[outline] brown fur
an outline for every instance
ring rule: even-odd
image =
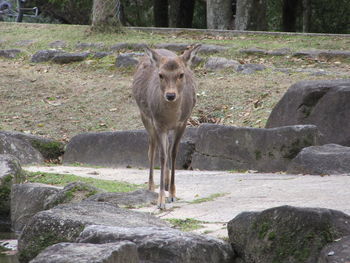
[[[165,209],[165,190],[169,190],[169,197],[170,201],[174,201],[176,196],[175,183],[175,164],[178,147],[181,138],[184,132],[188,118],[189,118],[196,101],[195,90],[195,83],[192,71],[190,70],[189,65],[193,57],[198,50],[200,46],[198,45],[187,49],[182,56],[178,56],[172,52],[162,49],[156,50],[146,49],[147,55],[141,61],[134,76],[132,87],[134,97],[140,110],[142,121],[149,135],[149,152],[148,152],[150,164],[149,179],[149,189],[154,191],[153,171],[155,151],[158,145],[160,155],[161,171],[160,190],[158,204],[161,209]],[[174,138],[171,148],[169,145],[168,134],[172,129],[174,132]],[[168,160],[168,155],[171,155],[171,179],[169,177]],[[169,101],[167,95],[172,94],[176,97],[173,101]],[[169,186],[169,179],[170,179],[170,189]]]

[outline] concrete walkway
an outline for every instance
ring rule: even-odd
[[[227,236],[226,223],[240,213],[244,211],[259,211],[269,208],[284,205],[307,207],[318,207],[335,209],[350,214],[350,175],[313,176],[309,175],[268,174],[254,173],[235,173],[216,171],[191,171],[177,170],[176,177],[177,196],[180,200],[175,203],[167,204],[167,211],[161,212],[154,206],[141,208],[136,210],[152,213],[163,218],[177,218],[181,219],[192,218],[203,221],[204,228],[197,230],[197,232],[222,237]],[[75,167],[64,166],[44,167],[33,166],[24,168],[30,171],[38,171],[64,174],[68,173],[80,176],[111,180],[116,180],[139,184],[145,184],[148,179],[148,169],[119,169]],[[209,197],[209,201],[199,202],[192,202],[196,199]],[[159,185],[159,170],[156,170],[155,182]]]

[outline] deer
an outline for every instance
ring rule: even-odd
[[[148,134],[148,148],[149,172],[148,189],[155,192],[155,186],[153,177],[155,156],[156,149],[158,148],[161,168],[160,175],[160,186],[158,200],[158,208],[164,211],[166,198],[165,191],[168,191],[168,202],[176,202],[175,171],[176,158],[181,138],[183,135],[189,118],[196,103],[196,84],[193,73],[190,68],[192,62],[201,45],[197,44],[189,47],[179,56],[169,50],[163,49],[152,49],[145,46],[145,56],[141,59],[134,75],[134,79],[132,85],[132,92],[140,112],[142,122]],[[169,137],[169,131],[173,131],[174,137],[170,146]],[[169,163],[171,167],[171,176],[169,179]]]

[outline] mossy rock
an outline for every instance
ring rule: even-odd
[[[262,212],[248,213],[242,213],[228,223],[228,227],[230,242],[233,247],[241,259],[245,262],[278,263],[284,262],[307,263],[316,262],[323,247],[338,238],[350,234],[350,216],[339,211],[319,208],[300,208],[288,206],[283,206],[269,209]]]
[[[33,140],[31,143],[31,145],[35,148],[43,155],[44,159],[49,160],[53,159],[57,159],[64,154],[64,144],[60,142],[56,141],[47,141],[37,140]]]
[[[67,203],[76,203],[84,200],[91,196],[92,196],[98,193],[102,193],[105,191],[85,183],[81,182],[74,182],[65,186],[62,190],[55,194],[51,196],[48,200],[44,205],[45,209],[49,209],[57,205]]]

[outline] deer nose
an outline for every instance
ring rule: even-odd
[[[176,94],[174,93],[166,93],[166,98],[168,101],[172,101],[175,100],[176,96]]]

